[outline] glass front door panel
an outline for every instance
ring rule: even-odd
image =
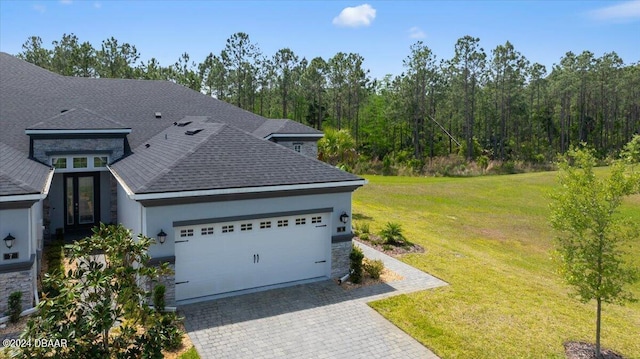
[[[93,176],[88,176],[84,177],[78,177],[78,200],[77,204],[78,208],[78,219],[79,224],[90,224],[95,222],[94,213],[94,180]]]
[[[66,187],[66,224],[71,225],[75,224],[74,207],[74,199],[73,192],[74,194],[73,188],[74,190],[73,181],[74,177],[67,177],[65,185]]]

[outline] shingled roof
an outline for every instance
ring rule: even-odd
[[[50,172],[53,171],[49,167],[32,160],[27,159],[27,155],[14,149],[6,144],[0,143],[0,196],[38,194],[42,194],[48,184]]]
[[[253,131],[254,135],[261,138],[265,138],[271,135],[284,134],[295,134],[316,135],[321,138],[323,136],[323,132],[315,129],[287,119],[267,119],[260,127]]]
[[[51,129],[55,130],[70,129],[127,129],[128,127],[118,122],[105,117],[87,109],[82,108],[78,109],[74,108],[74,109],[67,110],[48,119],[30,126],[28,129]]]
[[[321,136],[322,132],[287,119],[270,120],[211,97],[168,81],[81,78],[60,76],[4,53],[0,53],[0,143],[3,152],[0,158],[1,194],[37,193],[42,191],[49,168],[28,158],[29,138],[24,131],[86,129],[131,129],[126,139],[133,153],[111,165],[111,169],[134,193],[158,193],[182,191],[355,181],[361,184],[362,179],[263,139],[274,134],[300,134]],[[184,120],[193,122],[185,127],[173,125]],[[192,136],[184,134],[189,130],[196,133]]]
[[[252,187],[352,181],[360,181],[360,178],[319,161],[311,159],[269,141],[258,140],[250,134],[225,124],[192,120],[188,127],[171,126],[134,150],[132,155],[117,162],[111,166],[112,171],[125,182],[135,194]],[[201,130],[193,135],[185,134],[190,130]]]

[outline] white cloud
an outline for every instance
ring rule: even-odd
[[[94,8],[99,9],[103,6],[102,5],[100,2],[94,2]]]
[[[423,30],[416,26],[413,26],[415,27],[411,27],[408,31],[409,33],[409,37],[413,39],[421,39],[426,37],[426,33]]]
[[[64,5],[68,5],[72,4],[73,1],[71,0],[60,0],[59,2]]]
[[[38,12],[43,13],[46,11],[46,6],[41,4],[34,4],[33,6],[32,4],[32,9]]]
[[[363,4],[358,6],[352,7],[347,7],[342,10],[338,16],[333,19],[333,24],[337,26],[346,27],[352,27],[369,26],[376,16],[376,11],[371,5],[367,4]]]
[[[617,4],[593,10],[588,13],[592,18],[605,21],[609,20],[612,21],[631,21],[640,19],[640,0],[634,0],[619,3]]]

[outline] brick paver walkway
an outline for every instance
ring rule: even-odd
[[[385,319],[365,304],[373,300],[405,293],[438,287],[448,284],[438,279],[364,245],[359,244],[367,258],[382,259],[386,267],[403,276],[403,280],[346,291],[329,280],[231,297],[182,306],[180,310],[185,317],[185,327],[201,358],[411,358],[432,359],[438,357],[418,342]]]

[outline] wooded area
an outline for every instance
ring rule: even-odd
[[[321,129],[328,127],[348,130],[354,138],[358,153],[365,159],[382,159],[393,156],[406,158],[419,164],[432,157],[460,154],[471,160],[479,158],[543,163],[570,149],[570,145],[586,142],[602,157],[614,154],[640,130],[640,62],[626,64],[614,51],[598,57],[588,51],[577,54],[568,51],[551,70],[538,63],[532,63],[508,41],[486,53],[477,37],[465,36],[456,41],[453,59],[438,59],[425,43],[418,41],[411,46],[403,63],[406,72],[399,75],[387,75],[381,79],[371,79],[360,54],[339,52],[329,59],[318,57],[308,60],[285,47],[271,56],[265,55],[246,33],[235,33],[227,40],[223,49],[197,63],[185,52],[173,65],[163,66],[154,57],[143,63],[135,46],[109,37],[98,48],[67,33],[50,48],[44,47],[40,37],[34,36],[26,41],[18,57],[57,73],[70,76],[169,80],[269,118],[288,118]]]

